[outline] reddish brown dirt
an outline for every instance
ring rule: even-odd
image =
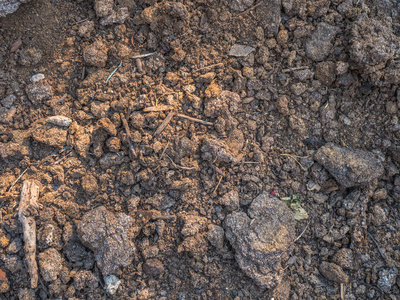
[[[128,6],[129,16],[123,24],[101,25],[92,1],[31,1],[0,21],[0,293],[0,299],[179,299],[322,299],[354,299],[400,299],[400,209],[400,154],[398,114],[400,106],[399,78],[397,74],[399,48],[398,9],[394,2],[364,1],[294,1],[238,2],[245,6],[243,11],[237,11],[232,1],[198,0],[191,2],[115,1],[114,8]],[[230,211],[247,211],[251,202],[263,192],[298,203],[308,212],[309,218],[296,223],[297,237],[293,251],[283,265],[283,279],[276,289],[262,289],[240,269],[231,244],[219,231]],[[112,297],[104,289],[104,279],[93,250],[78,238],[77,228],[85,213],[101,206],[115,214],[124,213],[132,217],[135,224],[133,234],[136,247],[133,262],[114,273],[122,282]],[[384,174],[368,184],[347,188],[340,185],[314,158],[314,153],[325,143],[372,152],[383,159]],[[36,179],[41,183],[40,202],[42,206],[36,219],[38,228],[37,257],[53,257],[61,267],[55,279],[46,273],[51,266],[41,266],[41,283],[32,291],[24,258],[22,227],[16,216],[22,183],[26,179]],[[252,46],[255,50],[244,58],[227,55],[233,44]],[[46,123],[47,117],[64,115],[73,121],[68,128]],[[162,130],[158,130],[170,111],[203,121],[188,120],[175,114]],[[126,118],[136,156],[132,155],[121,117]],[[222,197],[233,190],[239,194],[239,203],[226,202]],[[185,231],[187,217],[199,223],[193,234]],[[31,76],[43,73],[46,79],[31,84]],[[168,110],[148,112],[148,107],[168,106]],[[23,43],[14,53],[9,50],[19,38]],[[132,56],[155,52],[150,56],[137,61]],[[121,66],[106,84],[108,77],[122,61]]]

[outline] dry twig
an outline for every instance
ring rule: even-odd
[[[193,170],[197,168],[194,167],[186,167],[179,165],[176,164],[172,159],[172,158],[167,155],[166,156],[171,162],[174,166],[174,167],[179,168],[185,170]]]
[[[38,279],[38,269],[36,261],[36,223],[34,217],[37,213],[39,206],[37,202],[39,195],[39,186],[37,182],[33,180],[26,180],[23,184],[18,212],[18,217],[23,227],[24,240],[25,244],[24,247],[28,271],[30,275],[31,279],[31,288],[33,289],[37,287]]]
[[[175,112],[170,112],[160,125],[155,132],[153,136],[155,137],[161,133],[170,122],[174,116],[175,114]]]
[[[210,122],[205,121],[195,118],[191,117],[181,114],[177,114],[178,117],[186,119],[192,121],[197,122],[201,124],[209,126],[213,126],[214,124]]]
[[[193,70],[193,72],[195,72],[206,69],[215,67],[219,66],[223,66],[225,64],[221,63],[218,63],[214,64],[200,68]]]
[[[12,189],[15,185],[27,171],[29,169],[27,168],[26,168],[13,183],[10,187],[8,191],[9,192],[11,192]]]
[[[306,158],[309,156],[303,157],[302,157],[290,154],[280,154],[280,156],[286,156],[294,160],[301,168],[301,170],[302,168],[304,172],[305,171],[308,169],[304,168],[304,166],[296,159],[299,158]]]
[[[150,53],[139,55],[137,55],[130,58],[134,59],[143,58],[151,56],[157,53],[155,52],[151,53]]]
[[[300,239],[305,232],[309,226],[312,220],[312,218],[310,218],[310,219],[303,231],[301,233],[293,242],[294,243]]]
[[[213,194],[215,194],[220,184],[223,177],[224,176],[221,176],[213,192]]]
[[[383,259],[386,259],[386,257],[384,253],[382,251],[378,243],[372,235],[368,232],[367,231],[368,235],[375,244],[380,254]]]
[[[121,112],[120,114],[121,120],[123,124],[124,128],[126,132],[128,145],[132,156],[132,159],[136,157],[136,152],[133,146],[131,133],[130,132],[129,126],[125,117]]]
[[[174,107],[170,105],[156,105],[158,106],[153,106],[144,108],[143,111],[144,112],[158,112],[163,111],[172,110]]]

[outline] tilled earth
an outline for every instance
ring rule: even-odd
[[[396,0],[264,0],[202,0],[174,2],[147,0],[44,1],[32,0],[21,5],[17,11],[0,19],[0,299],[396,299],[400,299],[400,128],[398,114],[400,107],[400,8]],[[37,284],[32,284],[22,223],[18,217],[21,191],[25,182],[39,186],[39,208],[22,212],[36,221],[36,257],[39,279]]]

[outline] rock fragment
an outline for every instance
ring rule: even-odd
[[[206,218],[194,215],[182,215],[182,220],[184,224],[181,233],[185,236],[193,236],[202,231],[206,228],[207,224],[207,220]]]
[[[350,32],[351,34],[350,57],[358,66],[368,73],[374,72],[386,67],[386,63],[395,56],[396,52],[400,45],[400,41],[398,37],[394,35],[392,29],[380,21],[364,16],[354,22]]]
[[[116,292],[121,283],[121,279],[120,281],[119,278],[114,275],[110,275],[104,277],[105,286],[104,287],[107,293],[111,295],[114,295]]]
[[[104,276],[110,275],[117,271],[119,267],[124,267],[128,265],[132,262],[135,246],[133,242],[133,233],[132,231],[133,219],[125,214],[121,213],[115,215],[109,211],[103,206],[97,208],[86,213],[78,225],[77,232],[81,241],[95,253],[95,257],[99,268]]]
[[[64,260],[56,249],[52,248],[48,248],[45,252],[39,254],[39,257],[38,257],[40,272],[44,281],[49,282],[56,280],[58,276],[61,272],[64,264]]]
[[[254,199],[248,210],[247,214],[243,212],[236,212],[227,216],[223,224],[226,236],[235,251],[235,256],[236,260],[243,272],[250,277],[262,288],[272,288],[279,284],[282,278],[283,274],[282,262],[287,260],[293,247],[293,243],[296,234],[295,229],[295,221],[292,213],[285,203],[275,198],[270,198],[268,194],[264,193]]]
[[[330,144],[321,147],[316,153],[315,156],[316,161],[329,171],[328,172],[336,179],[336,181],[344,187],[350,187],[365,184],[374,180],[382,176],[384,172],[384,168],[381,162],[373,153],[360,150],[352,150],[347,148],[343,148]]]
[[[79,271],[78,271],[74,278],[74,285],[75,289],[80,290],[84,289],[84,288],[88,287],[91,289],[96,288],[98,285],[98,280],[92,272],[85,270],[81,270]]]
[[[101,19],[100,24],[104,26],[105,26],[113,24],[123,24],[129,16],[129,13],[127,8],[125,7],[121,7],[116,11],[112,10],[111,14]]]
[[[319,269],[322,275],[327,278],[327,279],[337,283],[346,283],[350,280],[349,279],[348,275],[345,273],[341,267],[333,263],[326,262],[322,262]]]
[[[240,201],[238,192],[233,190],[227,193],[218,200],[218,203],[224,206],[230,212],[238,210],[240,207]]]
[[[333,262],[345,269],[351,270],[355,270],[359,268],[355,260],[355,257],[351,249],[347,248],[342,248],[337,251],[333,258]]]
[[[254,5],[254,0],[232,0],[234,1],[230,1],[230,7],[232,10],[242,12]]]
[[[69,127],[72,121],[70,118],[63,116],[52,116],[47,119],[47,120],[49,123],[62,127]]]
[[[37,64],[41,61],[42,57],[42,53],[38,48],[34,47],[30,47],[23,50],[22,51],[20,55],[20,63],[25,66],[33,66]]]
[[[108,53],[109,49],[102,41],[98,40],[92,44],[85,48],[83,52],[83,57],[86,63],[93,66],[103,68],[105,67],[108,57]]]
[[[316,65],[315,75],[316,79],[320,81],[323,85],[329,86],[335,81],[336,77],[336,64],[332,62],[321,62]]]
[[[146,274],[150,276],[157,276],[161,274],[164,270],[164,266],[162,262],[158,259],[154,258],[155,259],[148,259],[143,265],[143,269]]]
[[[237,162],[237,160],[233,153],[230,150],[227,144],[223,141],[218,140],[213,138],[206,138],[202,147],[201,148],[202,153],[203,151],[202,158],[209,161],[213,161],[214,160],[219,162],[228,163],[233,163]]]
[[[211,245],[212,245],[218,249],[222,249],[223,248],[224,238],[224,229],[221,227],[217,225],[212,224],[207,228],[209,229],[206,235],[207,238]]]
[[[245,57],[256,50],[255,48],[249,46],[237,44],[234,44],[231,48],[228,54],[228,55],[236,57]]]
[[[47,100],[51,99],[53,95],[53,88],[48,84],[46,80],[41,80],[41,81],[30,84],[26,87],[26,92],[29,99],[34,105],[38,105],[42,103]]]
[[[311,36],[307,41],[305,47],[306,55],[311,59],[315,61],[322,61],[328,56],[332,46],[331,42],[335,37],[339,29],[338,28],[322,22],[318,24],[316,29]]]
[[[113,10],[113,6],[114,2],[113,0],[95,0],[94,7],[97,17],[102,18],[100,17],[105,17],[111,14]]]
[[[379,273],[379,277],[377,285],[386,293],[389,293],[392,287],[396,282],[396,277],[397,279],[398,272],[397,268],[393,267],[394,268],[386,268],[380,271]]]
[[[20,5],[21,3],[25,3],[31,0],[1,0],[0,3],[0,17],[3,17],[16,11]]]
[[[46,124],[42,126],[33,131],[32,136],[35,141],[38,142],[45,144],[52,147],[61,147],[66,144],[67,140],[67,130],[53,126],[49,124]]]

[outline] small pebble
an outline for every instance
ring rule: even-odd
[[[228,54],[228,55],[238,57],[245,57],[256,50],[255,48],[249,46],[237,44],[234,44],[231,48]]]
[[[105,289],[110,295],[114,295],[116,292],[121,282],[115,275],[104,276],[105,285]]]
[[[44,74],[40,73],[38,73],[34,75],[30,78],[30,81],[33,83],[38,82],[44,79],[45,79],[45,78]]]
[[[63,127],[69,127],[72,121],[70,118],[63,116],[53,116],[48,118],[48,122],[55,125]]]

